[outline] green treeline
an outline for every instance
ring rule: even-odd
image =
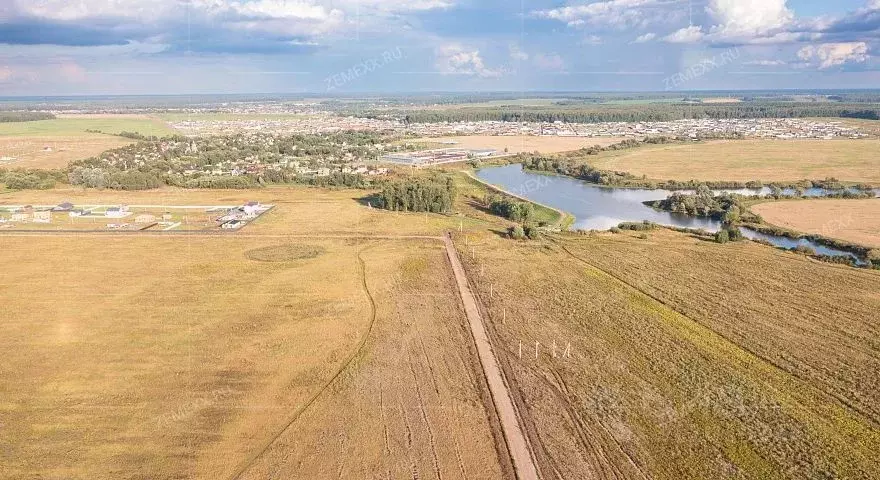
[[[392,115],[408,123],[422,123],[478,121],[530,122],[552,123],[556,121],[574,123],[672,121],[686,119],[796,118],[811,117],[835,117],[880,120],[880,105],[863,103],[809,102],[743,102],[733,104],[666,103],[630,105],[588,105],[540,107],[494,108],[449,108],[442,110],[410,110],[396,113]],[[388,118],[388,111],[368,111],[358,115],[369,118]]]
[[[445,213],[452,210],[456,195],[456,189],[452,178],[438,176],[429,178],[412,178],[387,184],[378,195],[378,207],[395,211]]]
[[[663,210],[692,216],[709,217],[729,224],[738,222],[745,217],[750,215],[748,209],[743,203],[743,196],[735,194],[724,193],[716,195],[705,185],[700,185],[694,194],[675,193],[663,200],[652,202],[652,206]]]
[[[534,216],[534,208],[531,203],[519,201],[500,195],[491,194],[486,197],[485,202],[486,207],[494,214],[512,221],[523,223],[531,221]]]
[[[0,183],[4,184],[6,188],[14,190],[36,189],[45,190],[54,188],[56,182],[63,180],[64,176],[63,172],[47,170],[18,168],[10,170],[0,168]]]
[[[0,123],[24,122],[56,119],[55,115],[47,112],[0,112]]]

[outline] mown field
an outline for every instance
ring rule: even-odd
[[[720,245],[667,231],[654,231],[647,240],[632,235],[562,236],[556,241],[515,243],[490,233],[457,242],[491,321],[497,351],[501,351],[519,396],[520,408],[528,412],[531,436],[546,478],[764,478],[877,478],[880,474],[880,412],[877,399],[880,394],[877,313],[880,304],[880,273],[814,262],[801,256],[750,243]]]
[[[712,141],[698,144],[670,145],[602,153],[597,156],[584,157],[584,161],[597,168],[616,171],[623,171],[658,180],[749,181],[753,180],[789,182],[804,179],[822,179],[834,177],[842,181],[880,183],[880,158],[876,154],[880,149],[880,140],[872,139],[854,140],[758,140]]]
[[[132,140],[111,135],[126,131],[159,136],[169,135],[177,133],[161,121],[145,117],[129,115],[65,115],[52,120],[8,123],[0,124],[0,157],[14,157],[11,161],[0,162],[0,167],[44,168],[50,169],[63,168],[71,161],[91,157],[104,151],[133,143]],[[86,130],[100,131],[106,134],[91,133]]]
[[[163,479],[178,478],[264,478],[268,475],[369,478],[410,476],[454,478],[500,478],[504,467],[498,460],[491,420],[483,406],[477,375],[440,241],[419,240],[388,241],[296,239],[274,235],[238,237],[106,237],[74,236],[5,237],[2,253],[4,310],[0,348],[5,361],[0,368],[1,478]]]
[[[821,235],[862,245],[880,248],[880,199],[841,200],[835,199],[817,201],[784,201],[763,203],[750,207],[752,211],[762,216],[764,220],[770,224],[802,232]]]

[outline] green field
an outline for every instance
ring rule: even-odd
[[[160,121],[149,118],[126,117],[120,118],[111,116],[101,117],[91,116],[87,118],[60,118],[49,120],[7,123],[0,124],[0,136],[16,136],[20,137],[37,136],[41,137],[52,136],[88,136],[93,135],[86,130],[95,130],[110,134],[117,134],[121,132],[136,132],[146,135],[166,136],[178,133]]]

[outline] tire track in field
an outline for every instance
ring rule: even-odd
[[[285,421],[283,425],[252,454],[241,462],[234,472],[227,478],[231,480],[238,480],[262,455],[266,453],[275,442],[312,406],[361,355],[374,327],[377,316],[377,309],[376,302],[367,284],[366,273],[366,266],[361,254],[368,248],[364,248],[358,251],[357,256],[362,283],[362,288],[369,300],[371,307],[370,321],[355,350],[319,390],[315,393]]]

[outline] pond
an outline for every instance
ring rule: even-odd
[[[660,211],[647,206],[642,202],[663,200],[673,193],[667,190],[605,187],[591,184],[570,177],[541,174],[525,171],[520,163],[510,165],[484,168],[477,171],[476,176],[483,181],[519,196],[569,213],[575,217],[573,229],[594,230],[606,230],[625,222],[635,222],[648,221],[663,225],[699,229],[715,232],[721,228],[721,222],[712,219]],[[785,237],[765,234],[743,228],[743,233],[747,238],[764,240],[783,248],[793,248],[799,246],[808,246],[820,254],[832,256],[848,256],[861,263],[861,259],[853,253],[824,246],[808,239],[795,240]],[[813,189],[813,195],[820,195],[819,189]],[[752,194],[762,192],[758,190],[751,190]],[[746,190],[736,190],[738,194]]]

